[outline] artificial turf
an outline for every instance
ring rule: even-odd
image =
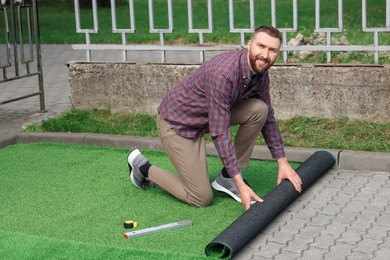
[[[6,258],[37,258],[72,259],[76,257],[104,259],[110,258],[155,259],[195,259],[205,257],[204,248],[210,241],[244,212],[243,206],[230,198],[215,192],[213,205],[203,208],[196,208],[182,203],[156,186],[146,191],[133,187],[129,180],[129,172],[126,159],[130,149],[109,148],[53,143],[14,144],[0,150],[0,206],[0,254]],[[263,196],[276,185],[277,163],[268,161],[251,161],[250,167],[244,170],[244,176],[259,195]],[[133,220],[139,222],[136,230],[189,219],[193,222],[192,226],[126,239],[123,235],[129,229],[124,229],[123,224],[124,220]],[[173,167],[164,153],[156,151],[141,151],[151,162],[165,169],[173,171]],[[207,157],[211,182],[221,168],[221,163],[217,157]]]

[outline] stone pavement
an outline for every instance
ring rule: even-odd
[[[241,251],[233,259],[390,259],[390,168],[383,171],[364,169],[345,169],[334,168],[314,184],[304,193]],[[65,64],[69,61],[85,61],[85,52],[72,50],[70,45],[42,45],[43,73],[44,77],[46,108],[47,112],[43,114],[39,112],[39,97],[34,97],[0,106],[0,141],[14,138],[21,130],[23,125],[37,123],[44,119],[72,109],[70,98],[70,88],[68,80],[68,70]],[[37,78],[18,80],[0,84],[0,101],[19,96],[37,89]],[[120,61],[120,53],[99,53],[94,56],[94,60],[107,60],[117,56]],[[159,54],[150,54],[139,57],[141,62],[151,62],[160,58]],[[388,153],[379,157],[390,161]],[[182,59],[189,59],[185,54]]]

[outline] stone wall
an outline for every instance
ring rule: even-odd
[[[319,65],[275,65],[270,69],[271,85],[271,92],[274,109],[278,118],[285,119],[298,115],[330,118],[347,117],[351,119],[365,120],[379,123],[390,122],[390,66],[341,66]],[[154,114],[159,104],[166,93],[199,65],[161,64],[104,63],[69,63],[69,77],[71,88],[71,99],[75,108],[88,109],[100,109],[109,110],[115,113],[124,113],[143,112]]]

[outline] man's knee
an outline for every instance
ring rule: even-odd
[[[213,199],[212,195],[211,197],[205,198],[204,198],[200,201],[199,205],[196,206],[200,207],[204,207],[208,206],[212,203]]]
[[[255,114],[262,117],[267,117],[268,113],[268,106],[262,101],[258,99],[251,99],[251,105],[247,107],[251,110],[249,112],[253,114]]]
[[[188,203],[191,205],[198,207],[204,207],[208,206],[212,203],[213,199],[213,196],[212,191],[211,193],[205,194],[203,194],[195,198],[194,197],[189,200]]]
[[[258,125],[263,126],[267,118],[268,114],[268,106],[262,101],[258,99],[249,99],[248,102],[249,103],[246,107],[246,111],[247,117],[246,122],[243,124],[252,125]]]

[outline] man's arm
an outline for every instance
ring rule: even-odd
[[[283,141],[281,134],[274,115],[274,111],[271,104],[271,100],[269,91],[270,89],[270,83],[268,73],[267,71],[263,76],[263,80],[262,84],[258,93],[258,97],[268,105],[269,110],[267,120],[262,130],[262,133],[273,158],[277,159],[278,165],[278,172],[277,185],[279,185],[283,179],[288,179],[294,186],[297,191],[301,193],[301,189],[302,181],[298,175],[288,162],[287,158],[285,156]]]

